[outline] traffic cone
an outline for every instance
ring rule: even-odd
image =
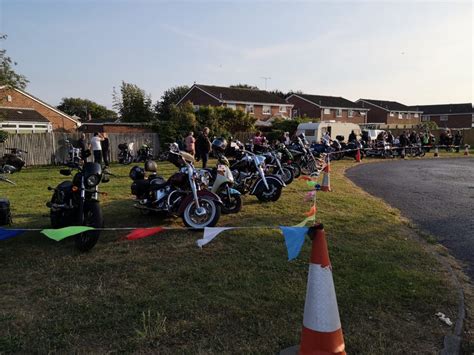
[[[328,157],[326,165],[323,170],[323,179],[321,187],[321,191],[329,192],[332,191],[330,185],[330,161]]]
[[[312,245],[305,303],[303,322],[303,326],[299,354],[303,355],[310,354],[315,355],[346,354],[345,347],[339,314],[332,272],[324,229],[322,224],[318,224],[310,229]]]
[[[434,157],[439,157],[438,146],[435,146]]]
[[[467,145],[465,145],[464,156],[468,156],[469,154],[469,145],[465,144]]]
[[[361,162],[361,156],[360,149],[357,149],[357,152],[355,158],[357,163]]]

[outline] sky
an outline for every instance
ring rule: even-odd
[[[150,1],[141,0],[115,1],[109,0],[83,1],[0,0],[0,32],[8,35],[7,40],[0,42],[11,58],[17,62],[16,71],[25,75],[30,81],[27,91],[53,105],[58,105],[62,97],[78,97],[90,99],[111,108],[113,87],[119,88],[122,81],[134,83],[151,95],[153,102],[159,100],[164,90],[176,86],[196,83],[224,86],[245,82],[265,90],[265,76],[268,90],[299,90],[309,94],[341,96],[354,101],[360,98],[369,98],[398,101],[408,105],[465,102],[473,102],[473,6],[471,1],[428,2],[424,1],[304,1]]]

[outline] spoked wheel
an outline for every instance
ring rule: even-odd
[[[293,166],[294,177],[297,178],[301,175],[301,168],[299,164],[297,163],[291,163],[292,168]]]
[[[240,212],[242,205],[242,199],[240,194],[231,194],[229,190],[230,190],[230,186],[224,186],[218,190],[217,194],[221,199],[223,203],[221,210],[223,214],[227,214],[236,213]]]
[[[282,191],[282,186],[275,181],[268,181],[268,183],[269,189],[260,191],[256,196],[257,197],[259,201],[264,202],[276,201],[280,198]]]
[[[99,202],[93,201],[87,201],[84,206],[84,221],[83,225],[92,227],[97,228],[103,228],[103,220],[102,211]],[[100,235],[100,231],[94,230],[82,233],[75,236],[75,244],[77,249],[82,252],[86,252],[90,250],[94,247],[98,240]]]
[[[201,229],[207,227],[212,227],[216,225],[219,219],[221,212],[221,207],[215,201],[205,197],[201,197],[198,199],[199,203],[199,209],[196,205],[196,202],[193,200],[187,205],[184,211],[182,218],[185,225],[189,227],[197,229]]]
[[[294,177],[293,170],[286,167],[282,167],[282,174],[280,174],[280,176],[284,183],[288,185],[289,184],[293,181]]]
[[[301,173],[305,175],[309,175],[316,171],[316,166],[314,161],[310,161],[305,164],[301,166]]]

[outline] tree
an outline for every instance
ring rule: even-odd
[[[155,111],[157,115],[158,120],[162,121],[166,121],[170,119],[171,109],[172,105],[176,105],[181,98],[189,91],[189,86],[176,86],[165,91],[158,102],[156,103],[155,107]]]
[[[114,119],[117,117],[117,113],[111,110],[109,110],[104,106],[90,100],[86,99],[78,98],[63,98],[59,106],[57,106],[58,109],[70,115],[75,115],[79,117],[84,120],[87,120],[89,113],[92,119]]]
[[[166,120],[159,120],[156,127],[160,137],[160,141],[163,147],[169,143],[175,142],[183,138],[190,131],[196,131],[197,127],[197,122],[193,105],[189,102],[179,105],[171,104],[169,107],[169,116],[167,116]]]
[[[29,81],[27,79],[24,75],[16,73],[13,68],[17,63],[13,61],[10,57],[6,55],[6,50],[2,48],[0,51],[0,86],[6,85],[6,86],[19,88],[21,89],[25,89]],[[0,40],[5,40],[8,36],[4,34],[0,34]]]
[[[244,84],[238,83],[240,84],[230,85],[230,88],[236,88],[247,89],[254,90],[258,90],[260,89],[256,86],[248,85],[249,84]]]
[[[121,120],[124,122],[151,122],[154,118],[154,113],[152,109],[152,103],[150,95],[145,93],[145,91],[136,85],[122,81],[120,89],[120,93],[117,93],[114,87],[113,94],[114,107],[119,112]]]

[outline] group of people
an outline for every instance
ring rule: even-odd
[[[184,139],[184,150],[188,153],[195,157],[197,161],[202,160],[202,167],[206,169],[209,156],[211,149],[211,142],[209,137],[210,129],[206,126],[201,132],[197,138],[197,140],[194,136],[194,132],[190,131]]]
[[[109,141],[107,133],[103,133],[95,132],[89,143],[86,139],[85,133],[81,133],[81,135],[78,141],[78,147],[80,150],[81,160],[87,161],[88,156],[92,153],[93,157],[93,161],[100,164],[104,163],[105,166],[109,166],[110,162],[110,152]]]

